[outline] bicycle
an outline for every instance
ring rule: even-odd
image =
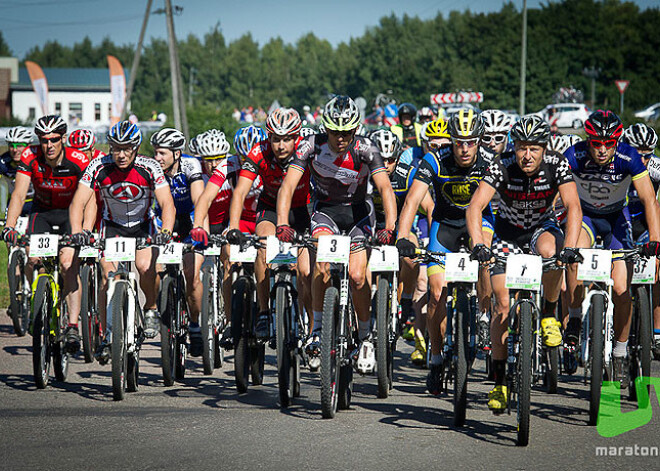
[[[629,400],[637,401],[637,396],[635,384],[637,378],[649,377],[651,373],[651,347],[653,335],[652,298],[652,287],[655,282],[656,257],[641,257],[634,260],[633,276],[631,281],[633,293],[633,312],[628,346],[630,354],[630,377]]]
[[[103,330],[100,318],[99,306],[99,289],[101,282],[100,278],[101,274],[99,263],[100,249],[94,244],[94,240],[98,240],[98,235],[94,234],[90,246],[85,247],[81,247],[78,255],[81,260],[80,276],[81,284],[81,305],[80,318],[82,338],[83,355],[85,363],[90,363],[94,361],[94,354],[101,342],[103,335]]]
[[[60,285],[62,281],[59,271],[59,248],[69,246],[68,238],[53,234],[32,234],[29,239],[29,252],[31,257],[39,257],[40,259],[34,270],[32,306],[32,323],[33,347],[32,352],[34,377],[37,388],[43,389],[48,385],[50,371],[51,357],[54,369],[56,381],[65,381],[68,374],[68,368],[70,354],[66,351],[65,344],[64,331],[68,323],[68,311],[66,302],[60,297]]]
[[[31,287],[26,274],[25,268],[27,261],[27,253],[25,248],[28,243],[28,238],[21,238],[17,243],[9,248],[7,274],[10,296],[10,302],[8,313],[11,317],[15,335],[21,337],[29,331]],[[28,221],[28,217],[22,216],[17,219],[16,230],[20,236],[24,236]]]

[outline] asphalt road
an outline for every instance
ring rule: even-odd
[[[302,394],[288,410],[279,409],[273,350],[268,353],[264,383],[239,396],[234,389],[232,356],[228,353],[224,367],[211,376],[203,376],[198,359],[189,360],[186,380],[166,388],[161,377],[158,342],[150,342],[142,352],[139,390],[120,402],[112,401],[110,370],[95,363],[85,365],[79,355],[71,365],[66,383],[51,382],[45,390],[36,390],[32,376],[31,337],[17,338],[13,333],[8,316],[0,314],[0,469],[203,469],[332,470],[505,469],[589,469],[646,467],[655,470],[660,457],[639,456],[660,446],[660,407],[652,395],[653,418],[647,425],[613,438],[600,437],[595,427],[587,426],[588,391],[579,377],[561,377],[558,395],[547,395],[540,386],[533,390],[530,446],[516,447],[515,415],[493,416],[486,407],[486,393],[491,386],[484,381],[484,362],[477,360],[469,385],[469,403],[465,428],[453,427],[451,395],[432,397],[425,392],[425,371],[411,367],[407,359],[412,347],[400,340],[395,367],[395,387],[388,399],[376,399],[376,377],[356,377],[351,410],[339,412],[334,420],[321,419],[319,378],[305,370],[303,374]],[[606,447],[622,456],[612,457],[597,456],[596,447]],[[630,411],[635,407],[628,402],[623,408]],[[659,376],[658,365],[654,362],[654,373]]]

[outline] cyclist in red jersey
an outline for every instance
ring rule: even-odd
[[[245,237],[239,228],[239,219],[246,197],[257,177],[262,179],[263,189],[257,205],[257,214],[256,235],[260,237],[275,235],[277,222],[276,202],[279,189],[301,139],[299,135],[302,124],[299,114],[294,109],[278,108],[269,115],[266,121],[268,139],[253,147],[244,161],[230,206],[230,229],[227,234],[228,241],[239,245]],[[265,339],[269,337],[269,297],[270,292],[265,249],[259,249],[255,267],[257,294],[259,313],[255,330],[257,338]],[[289,223],[294,230],[301,234],[310,228],[310,217],[307,208],[310,193],[309,172],[303,175],[294,192],[289,217]],[[304,304],[311,315],[311,296],[309,292],[310,272],[309,254],[307,249],[300,251],[298,257],[298,289]]]
[[[89,129],[81,128],[69,133],[67,139],[67,147],[75,149],[85,154],[90,161],[107,155],[95,147],[97,140],[93,131]],[[99,231],[101,222],[103,209],[100,194],[96,191],[96,205],[90,204],[86,206],[86,213],[83,219],[88,220],[96,211],[96,221],[94,226],[94,230]]]
[[[35,132],[39,139],[39,145],[26,148],[22,153],[16,176],[15,185],[8,210],[7,223],[3,233],[3,239],[12,245],[17,242],[18,234],[14,228],[18,217],[21,213],[27,192],[32,183],[35,192],[33,205],[30,213],[27,233],[70,234],[68,210],[78,183],[89,162],[86,155],[76,150],[64,147],[63,140],[67,130],[66,122],[60,116],[48,115],[40,118],[35,125]],[[81,300],[79,288],[79,266],[74,248],[68,247],[60,250],[59,256],[63,281],[62,294],[67,303],[69,314],[68,326],[65,330],[66,348],[72,354],[80,349],[80,338],[78,330],[78,322]],[[31,281],[34,266],[38,259],[29,258],[26,272]]]

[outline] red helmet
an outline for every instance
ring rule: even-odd
[[[93,148],[96,142],[96,138],[94,134],[91,130],[87,129],[77,129],[68,135],[67,143],[68,147],[76,149],[80,151],[84,151],[89,150]]]
[[[623,125],[619,117],[611,111],[607,110],[598,110],[593,112],[585,122],[584,128],[588,138],[605,139],[614,139],[618,140],[621,136],[624,130]]]

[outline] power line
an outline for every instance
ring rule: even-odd
[[[9,23],[14,23],[24,25],[46,26],[50,27],[69,26],[102,26],[108,24],[139,21],[142,18],[132,15],[99,20],[98,18],[87,20],[82,20],[66,22],[43,22],[31,20],[4,18],[0,19],[0,22],[5,21]],[[16,27],[3,27],[2,30],[5,31],[19,29],[25,29],[22,25]]]
[[[104,1],[106,0],[72,0],[55,2],[53,1],[40,1],[32,2],[16,1],[0,0],[0,6],[4,8],[22,7],[43,6],[60,7],[58,6],[69,4],[75,4],[97,2]]]

